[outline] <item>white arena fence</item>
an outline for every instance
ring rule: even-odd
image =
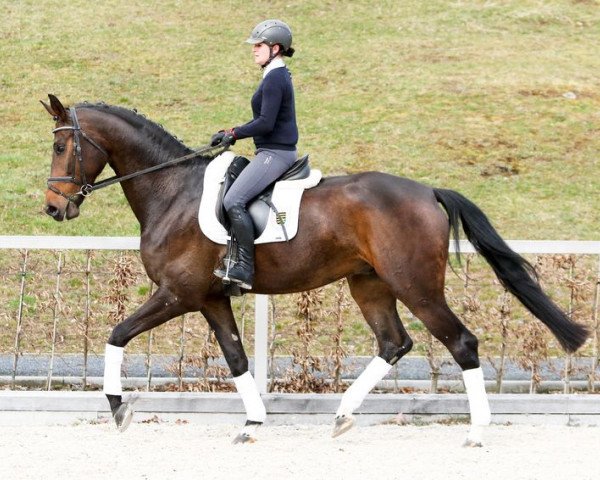
[[[0,321],[5,324],[0,355],[8,365],[0,365],[1,377],[13,386],[23,378],[19,374],[19,364],[25,361],[33,362],[36,357],[43,357],[46,370],[44,382],[48,390],[65,380],[57,372],[57,360],[62,358],[56,350],[70,330],[81,330],[81,324],[85,324],[85,331],[79,332],[85,341],[78,358],[82,356],[81,377],[84,387],[102,379],[88,375],[89,339],[89,325],[94,274],[101,277],[100,282],[111,282],[114,272],[94,273],[92,263],[93,256],[105,251],[138,253],[140,244],[139,237],[0,236],[0,251],[3,267],[0,290],[8,301],[0,311]],[[600,280],[600,241],[535,241],[515,240],[506,242],[520,254],[554,257],[559,263],[569,257],[584,258],[589,268],[584,279],[578,278],[571,262],[570,270],[566,269],[568,306],[561,305],[571,313],[578,314],[583,307],[586,322],[593,332],[584,354],[579,357],[565,356],[557,363],[544,367],[550,370],[560,368],[559,383],[566,393],[577,383],[588,384],[588,391],[595,391],[600,376],[598,371],[599,349],[598,301]],[[274,309],[266,295],[254,295],[254,305],[253,332],[248,332],[242,320],[241,331],[247,351],[253,351],[254,374],[260,391],[267,392],[272,387],[274,371],[274,346],[281,341],[272,320]],[[41,287],[30,277],[36,266],[32,259],[35,253],[42,251],[53,252],[54,271],[46,275],[46,296],[40,299],[31,297],[31,291]],[[185,379],[183,362],[186,348],[184,339],[191,335],[185,317],[180,320],[181,342],[173,347],[171,354],[176,360],[172,377],[176,378],[181,389]],[[447,363],[441,351],[431,342],[423,361],[430,369],[426,383],[437,382]],[[143,382],[148,390],[157,379],[151,378],[152,363],[163,358],[152,353],[153,342],[157,342],[157,335],[147,334],[147,352],[143,357],[145,369]],[[543,348],[538,345],[520,365],[531,370],[531,380],[544,373],[540,367],[545,359]],[[75,252],[82,256],[82,277],[67,277],[64,268],[66,256]],[[45,331],[33,328],[27,345],[25,323],[34,324],[36,316],[42,313],[52,318]],[[75,320],[65,313],[65,305],[69,300],[68,295],[75,296],[77,302],[84,302]],[[98,339],[92,353],[98,362],[110,329],[103,339]],[[360,355],[349,355],[344,364],[361,367]],[[490,363],[503,381],[505,365],[496,366],[497,358],[490,359]],[[463,254],[474,254],[474,248],[467,242],[461,240],[460,249]],[[481,306],[466,305],[471,301],[480,302],[467,296],[462,302],[466,312],[476,310]],[[138,270],[142,268],[138,258],[138,265],[126,265],[116,275],[133,268]],[[104,302],[124,303],[126,299],[118,296]],[[466,293],[470,276],[467,260],[467,273],[463,286]],[[404,385],[420,386],[419,381],[404,380]],[[126,305],[127,313],[131,313],[137,305]],[[415,322],[415,334],[428,335],[420,330]],[[252,306],[244,303],[241,308],[247,312]],[[218,353],[211,352],[206,355],[214,360]],[[578,306],[577,302],[583,298],[585,307]],[[398,385],[399,377],[389,381]],[[152,293],[151,283],[145,289]],[[363,352],[367,359],[372,352]],[[124,316],[125,304],[119,315]],[[449,251],[455,251],[453,241]],[[48,268],[46,263],[39,268]]]

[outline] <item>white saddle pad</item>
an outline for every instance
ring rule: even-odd
[[[276,182],[271,200],[278,213],[278,217],[272,209],[270,210],[266,227],[262,234],[255,240],[255,244],[278,242],[286,240],[282,227],[277,221],[278,219],[284,224],[289,240],[297,234],[300,202],[304,190],[316,186],[322,178],[321,170],[311,170],[310,175],[307,179]],[[227,151],[212,160],[206,169],[204,180],[204,187],[199,209],[199,224],[202,231],[213,242],[226,245],[229,237],[227,232],[217,219],[216,212],[216,201],[227,169],[235,156],[234,152]]]

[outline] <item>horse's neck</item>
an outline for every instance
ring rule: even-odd
[[[121,184],[125,195],[131,207],[143,230],[149,225],[155,226],[162,220],[168,221],[174,212],[180,215],[185,213],[184,208],[194,208],[195,200],[201,197],[204,168],[200,160],[196,161],[192,160],[181,165],[172,166],[136,177]],[[118,154],[114,156],[110,163],[117,176],[125,176],[142,170],[166,161],[186,155],[190,151],[184,147],[166,152],[158,151],[154,148],[132,142],[122,146]]]

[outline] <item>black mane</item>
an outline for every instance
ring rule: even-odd
[[[187,155],[193,151],[175,136],[170,133],[161,125],[149,119],[135,110],[131,110],[123,107],[111,105],[102,102],[94,104],[85,102],[76,105],[77,109],[87,108],[108,113],[121,119],[139,131],[139,133],[147,138],[149,142],[149,146],[155,154],[157,163],[179,156]],[[202,156],[203,159],[211,159],[208,157]]]

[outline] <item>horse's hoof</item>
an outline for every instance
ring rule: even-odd
[[[478,441],[467,438],[463,444],[463,447],[468,448],[483,447],[483,445],[481,441]]]
[[[113,416],[115,420],[117,427],[120,432],[124,432],[129,426],[132,420],[133,414],[133,410],[129,404],[130,403],[122,403],[116,410]]]
[[[246,433],[239,433],[234,439],[232,443],[235,444],[244,444],[255,443],[256,439],[250,435]]]
[[[482,447],[483,445],[482,440],[485,426],[481,425],[471,425],[470,429],[467,435],[465,442],[463,443],[463,447]]]
[[[355,420],[353,416],[342,416],[340,417],[336,417],[335,422],[334,429],[332,433],[332,438],[336,438],[346,432],[354,426]]]

